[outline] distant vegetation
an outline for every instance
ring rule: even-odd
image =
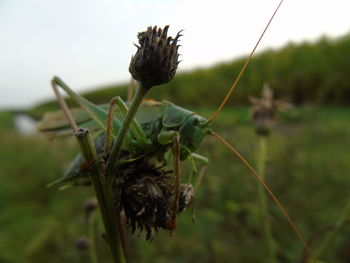
[[[247,103],[247,97],[254,94],[260,94],[262,84],[267,81],[276,92],[278,96],[285,98],[292,102],[297,103],[349,104],[350,90],[350,77],[349,73],[350,63],[350,34],[340,38],[332,40],[324,37],[314,43],[305,42],[301,44],[295,44],[291,43],[279,50],[267,50],[257,55],[253,59],[234,94],[234,99],[230,100],[231,105],[239,103]],[[168,84],[169,88],[159,89],[154,89],[152,95],[157,98],[166,98],[190,105],[197,105],[216,106],[226,93],[243,64],[244,58],[210,68],[197,70],[179,75],[172,82]]]
[[[89,262],[86,255],[76,249],[75,242],[82,235],[86,235],[82,206],[85,200],[93,194],[91,188],[83,187],[60,191],[56,188],[45,188],[46,184],[62,176],[78,149],[72,140],[49,141],[39,136],[19,136],[8,125],[10,117],[3,114],[0,118],[0,181],[0,222],[3,227],[0,236],[0,262],[9,263],[27,263],[31,262],[70,263]],[[307,238],[314,234],[313,250],[323,240],[328,226],[337,220],[349,195],[350,174],[349,149],[350,134],[349,109],[338,107],[323,107],[317,108],[295,108],[292,113],[282,116],[276,130],[269,139],[269,162],[267,166],[267,178],[269,184]],[[194,209],[196,220],[192,225],[192,208],[179,217],[180,222],[175,236],[170,237],[166,231],[160,231],[153,242],[144,242],[144,235],[138,238],[138,234],[129,237],[132,262],[152,263],[199,262],[207,263],[218,262],[266,262],[260,222],[257,195],[257,182],[241,163],[213,138],[209,137],[204,142],[198,152],[210,158],[210,164],[196,198]],[[248,111],[246,107],[226,108],[215,121],[215,130],[232,143],[254,164],[256,144],[256,137],[252,125],[247,121]],[[301,261],[302,249],[290,227],[275,206],[269,201],[274,237],[277,243],[279,262],[289,263]],[[341,263],[350,262],[350,228],[347,224],[328,257],[323,258],[324,262]],[[97,234],[99,262],[111,262],[102,236]],[[208,116],[209,112],[198,110],[199,115]],[[102,226],[98,225],[99,233],[103,233]]]
[[[230,100],[230,105],[245,104],[248,96],[259,94],[263,83],[268,82],[276,92],[278,96],[294,103],[314,103],[348,105],[350,96],[350,34],[340,38],[332,39],[324,37],[313,43],[305,42],[298,44],[290,43],[283,48],[276,50],[270,49],[256,55],[253,59],[234,94],[234,99]],[[194,70],[190,72],[180,73],[169,83],[163,88],[155,88],[150,92],[149,97],[159,100],[167,99],[181,105],[202,106],[217,106],[224,96],[238,73],[245,59],[244,57],[231,62],[218,64],[210,68]],[[125,97],[128,84],[105,87],[85,94],[87,98],[97,103],[108,102],[111,97],[119,95]],[[57,103],[49,102],[38,106],[31,111],[34,115],[57,107]]]

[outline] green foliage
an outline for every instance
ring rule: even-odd
[[[10,130],[1,133],[0,142],[0,178],[2,182],[0,188],[0,204],[1,208],[0,223],[2,227],[0,241],[0,262],[56,262],[77,261],[79,256],[74,248],[75,236],[80,235],[82,218],[76,211],[81,210],[80,205],[89,190],[85,189],[79,192],[67,191],[63,194],[53,189],[46,189],[47,182],[59,177],[72,157],[71,150],[66,151],[67,142],[52,144],[38,137],[22,137]],[[63,147],[60,152],[54,148],[59,145]],[[76,224],[65,224],[68,220]],[[70,198],[74,202],[68,202]]]
[[[11,129],[12,129],[14,125],[13,124],[13,116],[10,112],[4,111],[0,111],[0,134],[6,130]]]
[[[68,189],[62,192],[54,188],[46,189],[45,184],[61,176],[78,149],[73,140],[54,141],[50,142],[41,137],[23,137],[14,133],[12,129],[3,129],[0,138],[0,208],[0,224],[2,228],[0,238],[0,262],[12,263],[41,262],[90,262],[75,247],[75,242],[78,237],[86,233],[83,217],[82,205],[85,199],[93,194],[89,188]],[[144,235],[139,238],[135,235],[129,239],[132,262],[249,262],[262,262],[265,257],[259,218],[256,181],[241,163],[212,137],[208,137],[198,152],[209,157],[210,164],[196,198],[195,208],[195,222],[193,226],[191,208],[179,218],[180,222],[175,236],[169,237],[168,232],[160,231],[152,242],[144,242]],[[349,118],[350,110],[346,108],[323,107],[321,108],[298,108],[291,114],[281,116],[281,120],[268,140],[269,153],[266,173],[268,182],[306,237],[323,227],[335,222],[348,197],[350,167],[349,158],[350,125]],[[254,164],[257,138],[248,120],[248,109],[242,108],[227,108],[217,119],[213,128],[231,143]],[[301,246],[283,217],[274,205],[269,202],[272,213],[272,230],[278,247],[277,254],[280,262],[300,262],[302,251]],[[321,260],[325,262],[341,263],[350,262],[349,243],[350,227],[346,226],[329,255]],[[109,262],[110,258],[103,239],[98,235],[98,254],[100,262]],[[326,232],[320,231],[316,236],[312,245],[313,250],[321,242]],[[196,108],[197,113],[209,117],[214,110],[210,108]],[[0,127],[5,127],[4,123],[0,121]],[[99,234],[103,230],[99,224]]]

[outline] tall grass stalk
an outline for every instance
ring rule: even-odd
[[[272,263],[276,263],[275,244],[273,239],[272,234],[267,203],[267,198],[265,190],[261,184],[258,184],[258,194],[260,206],[260,213],[263,232],[265,243],[266,248],[268,256],[268,262]],[[258,136],[258,140],[257,165],[257,170],[263,179],[265,179],[266,164],[267,148],[267,140],[266,136],[260,135]]]
[[[324,240],[319,247],[315,254],[316,257],[319,258],[326,256],[326,253],[329,252],[346,223],[347,220],[350,216],[350,196],[345,206],[332,231],[328,233]]]

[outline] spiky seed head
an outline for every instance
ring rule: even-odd
[[[165,163],[161,164],[147,158],[141,158],[121,167],[118,171],[120,174],[120,181],[114,184],[113,199],[115,208],[119,211],[124,211],[126,221],[126,225],[130,227],[133,233],[137,230],[146,232],[146,240],[151,240],[159,229],[174,230],[176,224],[169,226],[168,222],[176,223],[172,220],[174,205],[175,192],[173,185],[174,180],[172,171],[167,169]],[[189,184],[181,184],[180,187],[179,205],[177,213],[184,211],[191,204],[194,199],[193,187]],[[120,191],[117,190],[119,187]]]
[[[250,100],[252,104],[251,109],[251,119],[255,126],[256,133],[262,136],[266,136],[270,134],[276,120],[276,111],[279,110],[281,111],[286,110],[292,106],[290,104],[279,100],[275,100],[273,95],[273,91],[266,82],[263,87],[262,94],[262,98],[257,98],[251,97]]]
[[[129,68],[129,71],[134,79],[142,83],[142,85],[148,89],[154,86],[169,82],[174,77],[179,63],[178,58],[179,57],[178,50],[179,47],[178,42],[181,31],[177,33],[176,38],[167,35],[169,27],[168,25],[163,28],[150,27],[144,32],[138,33],[138,37],[139,45],[136,45],[137,49],[136,55],[132,56]]]
[[[252,104],[251,109],[251,119],[255,127],[256,133],[262,136],[266,136],[269,135],[276,118],[275,107],[273,97],[273,92],[271,88],[270,88],[268,84],[264,84],[261,98],[255,98],[251,97],[250,100]]]

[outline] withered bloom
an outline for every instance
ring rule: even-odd
[[[274,124],[276,120],[276,111],[278,110],[283,111],[292,106],[290,104],[279,100],[274,100],[273,91],[267,83],[265,83],[263,89],[261,98],[255,98],[253,97],[249,98],[252,104],[250,111],[251,111],[251,119],[255,126],[256,133],[260,135],[265,136],[269,135]]]
[[[81,251],[84,251],[89,249],[89,240],[86,236],[82,236],[78,238],[75,243],[77,249]]]
[[[119,186],[121,190],[120,195],[120,204],[116,206],[119,211],[123,210],[125,212],[126,224],[130,227],[132,232],[146,230],[146,240],[151,239],[159,228],[170,230],[167,225],[173,214],[173,206],[174,190],[172,185],[173,179],[171,175],[172,171],[166,170],[164,166],[157,166],[149,160],[139,160],[128,165],[127,169],[122,169],[121,181]],[[181,212],[187,208],[192,202],[194,198],[192,185],[188,184],[181,184],[180,190],[179,208],[177,212]]]
[[[93,214],[96,210],[98,208],[98,204],[96,199],[94,198],[90,198],[86,200],[84,204],[84,215],[85,221],[88,225],[89,224],[92,218]]]
[[[170,26],[165,26],[164,29],[155,27],[148,27],[147,31],[138,33],[139,46],[135,45],[138,49],[136,53],[132,58],[129,67],[129,71],[134,79],[139,81],[143,87],[148,89],[154,86],[169,82],[174,76],[176,72],[178,64],[178,47],[179,49],[178,40],[181,35],[179,31],[175,38],[166,35]]]
[[[180,193],[179,208],[179,212],[181,212],[183,211],[189,206],[193,203],[194,199],[194,189],[192,185],[193,184],[181,184],[180,187]]]

